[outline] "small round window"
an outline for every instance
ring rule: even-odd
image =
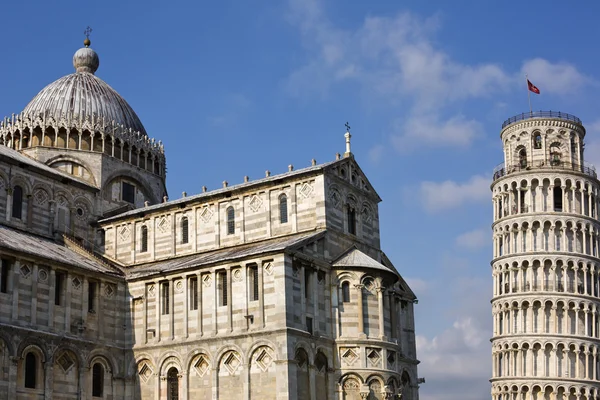
[[[79,207],[81,208],[77,208],[76,213],[77,211],[77,215],[81,217],[82,216],[84,215],[84,211],[83,208]]]

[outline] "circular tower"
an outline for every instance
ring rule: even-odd
[[[600,300],[600,279],[598,196],[600,184],[593,166],[585,164],[583,156],[585,129],[578,117],[563,113],[541,111],[514,116],[503,123],[501,133],[505,162],[495,169],[492,184],[494,221],[492,226],[494,239],[492,267],[493,278],[492,399],[497,400],[588,400],[600,398],[600,368],[599,361],[600,335],[599,322]]]

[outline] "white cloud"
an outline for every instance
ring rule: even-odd
[[[463,233],[456,238],[456,244],[461,247],[471,250],[476,250],[486,246],[491,242],[490,238],[490,234],[487,230],[481,229],[477,229],[467,232]]]
[[[420,399],[425,400],[477,400],[490,397],[491,357],[489,339],[492,335],[489,298],[489,285],[487,281],[479,278],[465,277],[458,277],[445,283],[448,288],[445,296],[449,304],[453,322],[450,326],[429,338],[422,335],[417,336],[417,354],[420,361],[419,376],[426,377],[426,383],[420,388]]]
[[[405,278],[405,280],[408,285],[415,294],[418,297],[425,292],[431,287],[431,283],[425,280],[418,278]]]
[[[592,79],[580,73],[574,65],[565,62],[553,63],[541,58],[535,58],[524,63],[521,70],[520,81],[524,90],[526,84],[524,75],[528,74],[529,80],[533,83],[540,89],[541,93],[552,93],[561,94],[572,93],[576,91],[586,84],[591,84],[596,85]]]
[[[380,144],[378,144],[374,146],[369,150],[368,155],[369,159],[374,163],[379,163],[382,158],[385,151],[385,147]]]
[[[419,145],[426,145],[432,147],[454,146],[457,147],[467,147],[480,135],[479,133],[482,129],[480,124],[474,120],[469,120],[460,115],[456,116],[444,121],[439,121],[435,115],[421,115],[410,117],[406,122],[396,129],[400,133],[397,135],[393,135],[391,139],[393,144],[397,151],[402,152],[407,152]]]
[[[298,97],[312,96],[327,97],[332,85],[354,83],[373,99],[397,105],[407,122],[397,124],[397,134],[391,138],[395,148],[402,151],[414,145],[468,147],[478,135],[480,124],[462,115],[443,120],[439,115],[448,115],[451,108],[471,99],[497,99],[499,94],[524,89],[524,76],[525,70],[543,93],[569,93],[587,84],[597,84],[581,73],[571,64],[537,58],[524,62],[520,71],[509,71],[497,62],[469,64],[456,59],[439,44],[438,35],[441,25],[437,16],[425,18],[410,12],[402,12],[390,17],[369,16],[354,30],[339,28],[326,14],[325,3],[317,0],[289,0],[288,20],[300,30],[308,58],[291,72],[285,82],[284,87],[290,95]]]
[[[490,397],[490,388],[488,380],[491,376],[491,369],[489,340],[491,332],[485,329],[472,317],[463,317],[456,320],[451,327],[431,339],[421,336],[417,336],[417,353],[420,360],[419,375],[425,377],[426,382],[421,388],[420,398],[424,400],[477,400]]]
[[[505,90],[506,84],[512,79],[496,64],[465,65],[454,60],[442,50],[435,46],[433,37],[439,27],[439,21],[437,17],[423,18],[409,12],[400,13],[394,17],[367,17],[356,31],[345,31],[335,27],[325,15],[320,3],[314,0],[308,1],[290,0],[290,21],[301,29],[310,59],[291,73],[286,86],[291,95],[313,94],[324,95],[335,82],[352,79],[381,95],[403,98],[408,96],[410,100],[416,100],[418,110],[431,109],[451,100],[485,96]]]
[[[449,180],[440,183],[427,181],[421,183],[420,188],[420,193],[425,210],[432,213],[459,207],[465,205],[487,201],[491,198],[489,186],[490,186],[490,178],[478,175],[470,178],[467,182],[461,183]]]

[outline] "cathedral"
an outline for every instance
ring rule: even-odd
[[[153,399],[327,400],[390,399],[418,400],[418,386],[425,381],[418,377],[414,327],[414,308],[417,298],[380,247],[378,195],[351,153],[350,132],[346,132],[345,152],[326,162],[275,174],[233,185],[223,182],[222,188],[174,199],[167,197],[165,148],[160,141],[150,138],[136,113],[112,87],[96,76],[100,61],[87,38],[72,59],[75,72],[45,86],[20,113],[2,119],[0,134],[0,399]]]

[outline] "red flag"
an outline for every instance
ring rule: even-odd
[[[528,87],[529,91],[534,92],[532,93],[540,94],[540,90],[528,80],[527,79]]]

